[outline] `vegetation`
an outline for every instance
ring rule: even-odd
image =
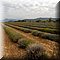
[[[48,22],[52,22],[51,18],[49,18]]]
[[[37,36],[39,36],[42,32],[35,30],[33,30],[32,33],[32,35]]]
[[[32,26],[30,24],[29,22],[27,23],[26,21],[26,24],[23,22],[19,24],[17,21],[17,25],[16,22],[15,23],[9,23],[10,24],[15,26],[18,26],[24,28],[32,29],[33,30],[43,31],[43,32],[52,33],[52,34],[58,34],[59,33],[59,30],[57,29],[58,27],[56,27],[56,24],[53,23],[52,22],[49,22],[49,24],[47,22],[46,23],[41,23],[39,24],[39,23],[37,23],[35,24],[35,21]],[[45,25],[47,25],[45,26]],[[8,24],[8,23],[7,24]],[[29,24],[28,23],[29,23]],[[31,23],[32,24],[32,23]],[[50,23],[51,23],[51,24]],[[24,24],[24,25],[23,25]],[[53,25],[52,24],[53,24]],[[35,26],[34,25],[35,25]],[[55,25],[55,26],[54,26]]]
[[[24,26],[35,27],[42,28],[40,27],[45,28],[50,28],[54,29],[59,28],[55,25],[57,25],[57,22],[49,22],[45,21],[47,22],[7,22],[8,24],[12,24],[16,26]],[[43,21],[43,20],[42,19],[42,21]]]
[[[29,29],[38,30],[38,31],[47,32],[47,33],[58,34],[59,32],[58,29],[51,29],[51,28],[38,28],[38,27],[29,27],[28,26],[24,28],[29,28]],[[24,26],[23,26],[24,27]]]
[[[45,33],[40,31],[34,30],[32,31],[32,35],[41,37],[47,39],[55,41],[59,41],[59,35],[55,34]]]
[[[16,33],[16,31],[9,27],[4,27],[5,30],[11,40],[12,41],[16,43],[16,41],[17,43],[20,38],[21,40],[21,38],[20,34]]]
[[[11,27],[15,28],[24,32],[29,33],[31,32],[31,29],[29,29],[21,27],[16,26],[9,24],[5,24]]]
[[[34,43],[32,41],[24,39],[19,39],[18,42],[18,47],[22,48],[26,48],[28,45]]]
[[[54,41],[58,42],[59,40],[59,35],[53,34],[49,34],[43,33],[42,36],[42,38],[48,39]]]
[[[49,40],[57,41],[58,42],[59,41],[59,35],[58,34],[50,34],[50,33],[41,32],[44,30],[44,31],[48,31],[51,32],[51,31],[48,30],[47,28],[43,28],[41,29],[42,31],[32,30],[27,28],[19,27],[18,26],[14,26],[15,25],[7,24],[8,26],[10,26],[19,30],[23,31],[23,32],[26,32],[26,33],[31,33],[32,35],[37,36],[42,38],[49,39]],[[53,32],[53,31],[52,32]]]
[[[42,60],[48,59],[48,57],[45,53],[45,51],[42,45],[38,44],[34,43],[36,44],[32,44],[30,45],[26,48],[27,52],[27,56],[28,60],[41,60],[44,59]]]
[[[26,55],[24,56],[28,59],[25,60],[50,60],[48,59],[52,60],[55,59],[55,56],[57,59],[58,55],[57,57],[58,53],[58,46],[55,46],[58,44],[55,42],[59,42],[59,38],[58,31],[56,27],[53,26],[55,26],[55,22],[53,25],[51,21],[46,22],[45,20],[45,22],[37,21],[33,23],[31,22],[27,22],[25,21],[24,23],[24,21],[20,23],[20,21],[18,22],[9,22],[5,23],[5,24],[4,28],[6,32],[11,40],[12,41],[16,43],[16,45],[20,48],[24,48],[21,50],[25,50],[26,51]],[[40,37],[35,39],[35,37],[34,37],[35,36]],[[20,32],[21,32],[21,34],[17,33]],[[24,37],[21,36],[22,34],[23,36]],[[27,34],[28,36],[29,37],[26,36]],[[33,36],[31,35],[35,35]],[[24,32],[26,33],[23,33]],[[47,39],[49,40],[46,40]]]
[[[7,26],[4,27],[4,28],[6,32],[11,40],[12,41],[18,44],[18,47],[22,48],[26,48],[29,44],[34,43],[32,41],[24,39],[21,38],[23,37],[12,28]]]

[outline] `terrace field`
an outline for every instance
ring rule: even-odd
[[[16,59],[21,60],[58,60],[60,55],[58,54],[60,54],[59,51],[60,44],[59,43],[59,32],[58,28],[60,27],[57,26],[57,22],[55,22],[51,21],[53,22],[44,21],[46,22],[42,21],[40,22],[4,22],[2,25],[4,30],[5,40],[4,38],[5,44],[5,54],[3,58],[4,59],[8,58],[6,59],[11,59],[14,60],[14,59],[18,60]]]

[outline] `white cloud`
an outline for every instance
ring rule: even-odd
[[[59,0],[42,0],[44,1],[40,0],[1,0],[3,1],[5,5],[4,6],[8,8],[5,10],[8,10],[4,13],[6,13],[6,17],[15,18],[29,18],[42,17],[40,16],[45,17],[55,17],[55,11],[56,13],[55,8],[55,7],[57,3]]]

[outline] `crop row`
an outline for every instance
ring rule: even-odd
[[[26,29],[21,27],[16,26],[8,24],[10,26],[14,28],[25,32],[29,32],[30,34],[30,31],[32,35],[44,38],[45,39],[53,40],[54,41],[59,42],[59,35],[57,34],[52,34],[39,31],[35,30],[29,30],[27,27]]]
[[[16,26],[22,27],[30,29],[36,30],[49,33],[55,34],[59,34],[59,30],[57,29],[46,28],[42,28],[41,26],[41,28],[28,26],[19,26],[19,24],[17,25],[18,24],[9,23],[10,24]],[[7,24],[8,24],[8,23],[7,23]]]
[[[59,42],[59,35],[55,34],[46,33],[35,30],[33,32],[32,30],[32,35],[41,37],[47,39],[54,41]]]
[[[31,33],[31,29],[29,29],[21,27],[15,26],[10,24],[6,24],[6,25],[17,29],[27,33]]]
[[[32,58],[36,59],[37,57],[37,59],[42,56],[40,55],[43,54],[44,49],[41,48],[40,45],[36,44],[27,45],[30,44],[30,41],[29,41],[22,39],[21,38],[19,34],[17,33],[16,32],[16,31],[9,27],[4,27],[5,30],[9,37],[13,42],[18,43],[18,47],[21,48],[26,48],[27,53],[26,57],[29,59],[34,59]],[[37,56],[38,53],[38,58]],[[18,38],[18,36],[19,36],[19,37]],[[33,52],[34,52],[34,53],[33,54]],[[37,52],[37,53],[36,54],[36,52]]]
[[[7,26],[5,26],[4,29],[5,31],[8,35],[12,42],[17,43],[18,43],[18,46],[23,48],[24,47],[25,47],[29,44],[33,42],[29,40],[25,40],[22,35],[19,34],[21,33],[15,32],[17,31],[12,28]],[[22,38],[23,38],[23,39],[22,40]]]
[[[57,29],[58,28],[56,24],[58,23],[54,22],[44,22],[46,23],[42,22],[37,23],[39,22],[7,22],[7,23],[19,26],[26,26],[35,27],[42,28],[46,28]]]
[[[50,33],[54,34],[58,34],[59,33],[58,29],[56,29],[44,28],[33,27],[25,26],[27,27],[23,26],[22,27],[31,29],[40,31]]]
[[[28,59],[33,60],[33,59],[36,60],[38,59],[39,60],[43,57],[45,59],[50,59],[50,55],[49,57],[48,53],[46,53],[46,51],[43,46],[43,45],[38,44],[33,42],[33,41],[25,39],[18,33],[16,32],[17,31],[12,28],[7,26],[5,26],[4,29],[8,35],[11,40],[12,41],[18,44],[18,47],[21,48],[25,49],[27,52],[26,57],[25,55],[26,59],[30,60]],[[13,46],[13,48],[14,48],[14,47]],[[53,53],[53,55],[54,55],[54,54]]]

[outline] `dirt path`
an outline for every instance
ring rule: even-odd
[[[26,51],[24,49],[18,48],[17,44],[12,42],[11,42],[6,33],[4,33],[5,38],[4,39],[4,59],[14,59],[12,60],[16,59],[20,59],[24,58],[24,57],[26,53]]]

